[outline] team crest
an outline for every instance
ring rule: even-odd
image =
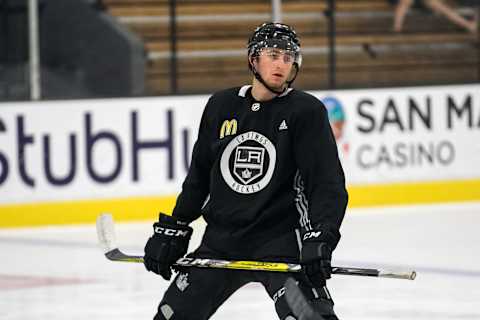
[[[267,186],[271,179],[275,168],[276,156],[276,151],[272,142],[266,137],[259,133],[251,131],[246,133],[241,134],[232,139],[223,152],[220,163],[222,176],[231,189],[238,193],[247,194],[255,193],[261,190]]]
[[[235,158],[233,171],[237,178],[244,184],[248,184],[263,174],[263,168],[264,160],[265,148],[257,147],[241,146],[237,146],[235,153]]]
[[[189,285],[190,284],[188,281],[188,273],[180,273],[177,278],[176,281],[176,286],[177,286],[179,290],[183,292]]]

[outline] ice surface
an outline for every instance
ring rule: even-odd
[[[349,210],[342,227],[342,239],[334,255],[333,264],[342,266],[365,267],[378,267],[390,269],[415,269],[419,275],[415,281],[344,276],[335,276],[328,283],[335,301],[337,313],[342,320],[383,320],[480,319],[480,231],[480,203]],[[112,262],[103,257],[103,250],[98,246],[94,220],[91,225],[82,226],[0,230],[0,320],[45,319],[83,319],[96,320],[151,319],[167,285],[160,277],[145,271],[142,264]],[[259,284],[251,284],[236,292],[211,319],[217,320],[258,319],[276,319],[273,303]],[[151,223],[117,223],[116,228],[118,246],[126,253],[142,254],[143,246],[151,231]],[[196,221],[192,248],[199,241],[203,224]]]

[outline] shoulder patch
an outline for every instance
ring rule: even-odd
[[[219,135],[220,139],[224,138],[225,136],[234,135],[237,133],[238,124],[236,119],[230,119],[232,120],[227,120],[223,121],[222,126],[221,126]]]

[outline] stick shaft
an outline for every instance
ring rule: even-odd
[[[217,268],[222,269],[228,269],[275,272],[299,272],[303,269],[300,264],[293,264],[281,262],[249,261],[227,260],[192,258],[185,257],[178,260],[175,264],[176,266],[189,267]],[[415,271],[401,272],[389,271],[378,269],[357,268],[345,267],[332,267],[332,274],[380,277],[414,280],[416,276]],[[113,261],[126,262],[143,263],[143,256],[126,255],[117,248],[108,252],[105,254],[108,259]]]
[[[301,272],[303,267],[299,264],[293,264],[281,262],[249,261],[240,261],[194,258],[185,257],[178,260],[175,264],[176,266],[230,269],[259,271],[280,272]],[[109,260],[123,262],[143,263],[143,256],[135,255],[128,255],[124,253],[117,247],[113,219],[110,214],[102,214],[97,219],[97,233],[99,242],[104,249],[105,255]],[[397,272],[378,269],[369,269],[342,267],[332,267],[332,274],[354,275],[361,276],[380,277],[415,280],[416,275],[415,271],[406,271]]]

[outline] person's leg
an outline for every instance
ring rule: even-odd
[[[413,3],[413,0],[399,0],[395,8],[393,30],[396,32],[400,32],[403,30],[403,26],[406,15]]]
[[[311,319],[305,317],[299,318],[292,309],[285,298],[286,291],[285,282],[290,275],[277,273],[263,273],[256,276],[264,286],[269,295],[274,302],[276,311],[281,320],[292,320],[296,319],[311,320]],[[314,288],[308,285],[303,280],[299,280],[298,286],[313,312],[312,320],[336,320],[338,319],[333,309],[334,304],[327,287],[319,288]]]
[[[189,268],[187,271],[178,273],[165,293],[163,298],[159,305],[157,314],[155,315],[154,320],[201,320],[208,319],[228,297],[238,289],[249,281],[250,273],[234,270],[199,268]]]
[[[448,19],[454,23],[470,32],[475,33],[477,29],[476,21],[470,21],[465,18],[452,8],[440,0],[424,0],[425,5],[432,9],[433,11],[438,13],[444,16]]]
[[[298,320],[338,320],[336,315],[332,314],[325,316],[321,316],[318,311],[313,307],[299,287],[296,280],[292,278],[288,278],[285,284],[285,299],[292,312]]]

